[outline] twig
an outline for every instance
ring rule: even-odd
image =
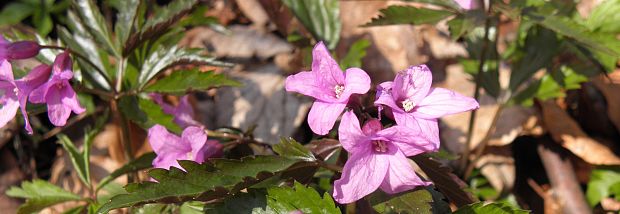
[[[474,99],[479,101],[480,94],[480,90],[484,66],[486,62],[486,57],[487,51],[489,44],[489,36],[491,17],[489,17],[491,12],[491,1],[489,1],[488,10],[485,19],[485,25],[484,38],[481,52],[479,61],[478,72],[475,78],[475,86]],[[461,158],[460,169],[466,171],[466,167],[469,161],[470,148],[472,141],[475,124],[477,109],[475,109],[471,112],[468,127],[467,139],[466,142],[463,156]],[[481,1],[481,5],[485,5],[482,3],[485,1]]]
[[[474,157],[473,158],[471,162],[469,162],[467,166],[463,175],[463,179],[466,180],[471,174],[474,168],[476,163],[481,157],[483,152],[486,147],[487,146],[492,134],[495,132],[496,126],[502,111],[505,106],[505,104],[501,104],[496,111],[492,120],[492,122],[484,137],[475,149]]]
[[[96,108],[94,112],[90,113],[85,113],[78,115],[75,117],[69,119],[65,125],[66,126],[56,127],[45,133],[42,137],[40,141],[43,141],[48,139],[60,133],[66,129],[67,128],[84,119],[95,114],[100,112],[104,110],[104,108]]]
[[[538,153],[542,161],[553,190],[552,195],[559,203],[564,213],[573,214],[587,214],[592,212],[587,204],[571,163],[566,156],[561,154],[561,150],[558,145],[556,145],[549,143],[540,143],[538,146]]]

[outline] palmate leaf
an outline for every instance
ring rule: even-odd
[[[339,17],[339,4],[338,0],[314,0],[310,1],[288,0],[281,0],[293,13],[297,18],[312,35],[317,40],[324,41],[329,49],[335,48],[340,38],[341,24]]]
[[[194,90],[204,90],[215,87],[228,86],[241,86],[240,82],[228,78],[223,74],[217,74],[212,71],[202,72],[196,69],[183,71],[175,71],[170,75],[165,77],[146,87],[143,91],[150,92],[168,93],[179,94],[185,93]]]
[[[115,26],[115,32],[120,43],[124,45],[133,29],[135,17],[137,16],[138,9],[142,1],[138,0],[124,0],[118,1],[119,5],[116,7],[119,11],[117,20]]]
[[[22,198],[26,198],[26,202],[18,208],[18,214],[28,214],[40,211],[41,210],[46,207],[65,202],[81,200],[81,197],[65,190],[46,181],[36,179],[31,182],[27,181],[22,183],[21,187],[11,187],[6,193],[8,196]]]
[[[105,49],[111,53],[116,56],[120,56],[118,45],[112,38],[112,36],[104,18],[96,4],[91,0],[74,0],[75,9],[79,15],[84,25],[95,39],[100,43],[104,45]]]
[[[369,202],[375,211],[382,213],[418,213],[433,214],[450,213],[450,206],[442,199],[443,197],[440,193],[436,191],[431,187],[421,187],[414,190],[394,195],[389,195],[381,191],[377,191],[367,197]]]
[[[137,47],[147,40],[153,40],[158,38],[164,32],[183,17],[185,15],[189,13],[193,7],[199,1],[195,0],[175,0],[166,6],[155,11],[153,17],[148,18],[138,32],[131,34],[124,45],[123,52],[123,56],[127,56]],[[144,17],[136,17],[140,19]]]
[[[298,160],[277,156],[258,156],[244,158],[240,160],[214,159],[202,164],[198,164],[190,161],[179,161],[180,165],[188,172],[172,167],[170,170],[158,169],[149,170],[149,175],[158,182],[146,182],[138,184],[130,184],[125,187],[129,194],[124,194],[113,197],[109,202],[103,205],[97,212],[102,214],[114,209],[148,203],[160,202],[173,203],[195,200],[200,201],[207,201],[227,196],[232,193],[235,193],[258,182],[271,177],[277,173],[285,170],[299,161]]]
[[[526,214],[530,212],[528,211],[515,208],[503,203],[489,203],[485,205],[484,202],[478,202],[473,204],[467,205],[460,208],[453,213],[458,214]]]
[[[426,24],[434,24],[454,14],[454,13],[450,11],[440,10],[436,10],[424,8],[418,8],[411,6],[390,6],[380,10],[381,14],[377,17],[372,19],[370,23],[365,24],[364,26],[379,26],[386,25],[409,24],[415,25]]]
[[[169,48],[160,48],[149,56],[141,67],[138,79],[138,88],[142,88],[154,77],[160,72],[167,68],[176,64],[188,63],[207,64],[217,66],[231,66],[231,64],[219,61],[212,57],[204,56],[200,54],[201,50],[189,49],[181,48],[174,46]]]

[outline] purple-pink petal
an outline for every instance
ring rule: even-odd
[[[312,66],[312,71],[316,77],[317,82],[317,86],[321,88],[333,88],[337,85],[345,85],[345,79],[344,74],[337,63],[332,57],[329,51],[323,43],[324,42],[320,42],[315,45],[312,53],[313,57]]]
[[[381,122],[377,119],[372,118],[368,120],[367,120],[362,128],[362,133],[363,131],[364,135],[369,136],[374,134],[382,130],[383,127],[382,126]]]
[[[411,165],[408,159],[402,152],[398,151],[393,155],[387,157],[389,165],[386,175],[380,187],[385,193],[393,194],[413,189],[418,186],[424,186],[429,185],[432,183],[422,181],[420,177],[416,174]]]
[[[340,100],[348,100],[351,94],[364,94],[368,92],[371,84],[371,80],[367,73],[361,69],[357,68],[350,68],[346,70],[345,77],[344,91],[341,95]]]
[[[285,83],[285,88],[287,91],[300,93],[314,98],[320,100],[327,102],[336,102],[337,100],[334,95],[333,86],[329,88],[322,88],[319,84],[316,76],[313,71],[303,71],[296,74],[287,77]]]
[[[415,143],[421,144],[425,144],[430,143],[434,144],[436,148],[439,148],[440,143],[439,134],[438,124],[437,119],[426,119],[416,118],[410,113],[406,113],[398,112],[394,111],[393,114],[396,121],[398,125],[405,126],[414,130],[421,134],[419,140],[425,140],[429,142],[423,142],[419,141]]]
[[[432,84],[432,73],[429,68],[425,65],[419,65],[417,66],[412,66],[405,70],[398,73],[395,78],[392,87],[392,95],[395,101],[402,101],[403,99],[407,99],[411,101],[415,104],[420,103],[428,93]]]
[[[0,127],[4,126],[15,117],[16,114],[19,107],[19,103],[14,95],[6,94],[5,94],[1,101],[2,106],[0,109]]]
[[[207,139],[207,135],[205,131],[202,127],[194,126],[186,127],[181,136],[183,144],[189,144],[191,148],[191,153],[193,157],[191,157],[192,160],[202,164],[205,158],[205,150],[207,149],[206,145]]]
[[[474,99],[470,97],[467,97],[450,90],[442,88],[433,88],[425,98],[418,105],[413,114],[417,118],[429,119],[433,119],[445,116],[446,115],[459,113],[472,110],[479,108],[478,102]]]
[[[345,150],[353,153],[357,153],[358,147],[362,147],[366,145],[363,144],[368,142],[365,135],[360,128],[360,124],[358,119],[352,111],[348,111],[343,114],[338,130],[339,132],[339,140]]]
[[[309,113],[308,118],[308,122],[311,129],[314,133],[321,135],[325,135],[331,130],[339,116],[346,107],[346,103],[328,103],[317,100],[313,104]]]
[[[365,147],[364,151],[353,153],[345,164],[341,177],[334,182],[334,189],[333,196],[336,201],[341,204],[345,204],[354,202],[375,191],[382,183],[386,175],[389,165],[386,155],[375,155],[370,151],[370,147]]]
[[[437,150],[439,145],[434,143],[427,138],[426,134],[408,127],[400,125],[396,125],[398,126],[393,126],[386,129],[382,130],[376,134],[376,136],[387,139],[391,142],[401,151],[407,156],[412,156],[420,154],[426,152],[433,152]]]
[[[475,0],[455,0],[456,3],[462,8],[466,10],[474,9],[477,8],[477,1]]]
[[[71,108],[63,103],[64,93],[59,90],[49,90],[45,97],[46,103],[47,103],[48,117],[51,123],[56,126],[64,126],[71,113]]]
[[[72,62],[68,52],[64,52],[57,55],[54,61],[52,69],[53,74],[56,75],[63,73],[67,71],[72,72]]]

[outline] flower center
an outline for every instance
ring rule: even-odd
[[[336,98],[340,98],[341,95],[344,91],[345,87],[341,85],[336,85],[334,88],[335,96]]]
[[[16,96],[19,96],[19,92],[18,88],[14,88],[13,91]]]
[[[61,82],[59,82],[54,85],[59,89],[60,89],[64,88],[64,84]]]
[[[407,112],[411,111],[415,106],[414,102],[408,99],[405,99],[405,100],[401,102],[402,106],[403,109]]]
[[[186,155],[188,160],[193,160],[193,156],[192,152],[188,152]]]
[[[385,141],[378,140],[380,141],[372,141],[373,150],[377,152],[383,153],[387,152],[388,147],[387,146],[387,145]]]

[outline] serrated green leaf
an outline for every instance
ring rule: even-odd
[[[370,42],[365,39],[361,39],[352,44],[347,53],[340,61],[340,66],[342,70],[353,67],[361,68],[362,66],[362,60],[366,55],[366,49],[370,46]]]
[[[213,57],[204,56],[200,54],[201,50],[180,48],[175,46],[168,48],[160,48],[151,54],[145,61],[140,70],[138,78],[138,88],[141,88],[147,84],[152,78],[165,69],[177,63],[190,63],[205,64],[217,66],[231,66],[231,64],[218,61]]]
[[[301,211],[301,213],[329,213],[333,214],[337,213],[341,213],[339,209],[336,206],[331,196],[326,191],[322,198],[317,191],[313,188],[305,186],[295,181],[294,185],[294,189],[289,187],[274,187],[267,190],[268,193],[267,198],[267,205],[269,208],[277,213],[289,213],[293,211]]]
[[[315,157],[310,150],[305,147],[293,139],[291,138],[281,138],[280,143],[272,146],[273,151],[277,153],[281,156],[288,157],[288,158],[297,159],[305,161],[316,161]]]
[[[431,4],[451,9],[458,10],[460,9],[460,6],[453,0],[405,0],[409,2],[413,2],[426,3]]]
[[[425,154],[422,154],[411,157],[431,180],[437,188],[442,193],[452,202],[459,206],[468,204],[478,201],[468,192],[464,191],[467,187],[466,183],[452,173],[452,170],[448,167],[443,165],[437,161]]]
[[[95,40],[104,45],[107,51],[111,53],[116,56],[120,56],[118,45],[114,41],[106,23],[105,19],[97,6],[92,0],[74,0],[74,5],[76,10],[79,15],[81,20]]]
[[[524,214],[531,213],[528,211],[514,208],[509,205],[501,203],[489,203],[485,205],[484,202],[478,202],[473,204],[467,205],[460,208],[453,213],[458,214]]]
[[[310,1],[288,0],[281,0],[293,13],[297,18],[312,35],[317,41],[324,41],[329,49],[334,49],[336,46],[340,38],[341,24],[339,17],[340,12],[339,9],[339,0],[314,0]]]
[[[411,6],[403,6],[395,5],[380,10],[380,15],[377,17],[372,19],[370,23],[365,24],[364,26],[379,26],[386,25],[409,24],[415,25],[428,24],[435,24],[440,21],[454,14],[453,12],[442,10],[436,10],[424,8],[418,8]]]
[[[126,190],[130,193],[113,197],[110,201],[102,206],[96,213],[106,213],[113,209],[132,206],[145,203],[162,202],[205,201],[211,200],[237,192],[288,168],[299,161],[297,160],[276,156],[258,156],[244,158],[240,160],[213,159],[201,164],[189,161],[179,161],[180,165],[188,172],[172,167],[170,170],[158,169],[149,170],[149,175],[158,182],[146,182],[138,184],[130,184],[126,186]]]
[[[102,179],[98,185],[97,191],[102,188],[115,179],[125,174],[132,172],[138,172],[136,171],[147,169],[152,167],[152,163],[157,154],[151,152],[142,155],[139,157],[128,163],[127,163],[120,168],[115,170],[109,175]]]
[[[134,21],[138,11],[139,6],[142,2],[139,0],[123,0],[118,2],[119,4],[117,9],[119,10],[117,17],[118,17],[115,26],[115,32],[119,41],[123,46],[129,37],[130,34],[133,30]]]
[[[523,57],[513,64],[510,80],[509,87],[514,92],[522,83],[531,78],[534,73],[540,69],[550,64],[553,57],[555,56],[559,49],[560,44],[555,33],[544,28],[531,28],[528,33],[525,43],[522,48],[525,53]]]
[[[65,190],[46,181],[37,179],[30,182],[28,181],[22,182],[21,187],[12,187],[6,191],[7,196],[25,198],[26,202],[19,207],[18,214],[28,214],[39,211],[46,207],[65,202],[81,200],[81,197]]]
[[[600,203],[602,199],[609,196],[613,193],[615,193],[617,197],[619,193],[617,189],[612,189],[613,186],[617,186],[620,181],[620,168],[605,167],[601,167],[593,170],[590,177],[590,181],[588,183],[586,193],[586,198],[589,204],[593,207]],[[616,190],[615,192],[611,190]]]
[[[138,47],[147,40],[152,40],[156,39],[169,29],[173,25],[179,21],[182,17],[190,12],[193,6],[197,4],[198,0],[175,0],[166,6],[153,12],[153,16],[148,18],[143,25],[141,24],[143,17],[138,16],[138,20],[137,27],[141,27],[139,31],[131,34],[124,45],[123,52],[123,56],[127,56],[137,47]],[[140,14],[144,12],[139,7],[137,12]]]
[[[169,130],[176,133],[180,133],[181,129],[178,125],[173,122],[173,116],[168,114],[164,113],[161,107],[152,101],[134,96],[125,96],[120,99],[119,106],[121,111],[126,117],[145,129],[149,128],[156,124],[159,124],[165,127]]]
[[[146,87],[143,91],[150,92],[181,94],[189,91],[200,90],[206,90],[210,88],[226,86],[241,86],[240,82],[228,78],[223,74],[217,74],[212,71],[204,72],[194,69],[195,70],[179,71],[175,71],[170,75],[165,77]]]
[[[63,147],[68,153],[74,168],[76,171],[81,181],[88,186],[91,182],[90,175],[90,163],[87,155],[86,159],[83,152],[78,151],[74,144],[70,138],[63,134],[59,134],[58,137],[60,142]],[[91,145],[85,145],[84,152],[89,152],[90,148],[88,147]]]
[[[560,35],[573,39],[582,45],[590,49],[604,53],[616,57],[620,57],[620,50],[616,50],[605,46],[600,40],[606,37],[613,36],[600,33],[594,33],[589,31],[586,27],[567,17],[552,15],[543,15],[532,12],[525,16],[530,20],[542,26],[555,32]]]
[[[593,31],[597,31],[613,33],[620,33],[620,0],[606,0],[593,9],[586,22],[587,27]]]
[[[450,209],[448,204],[442,200],[443,196],[431,187],[423,187],[394,195],[389,195],[380,191],[377,191],[369,196],[368,197],[368,201],[375,210],[380,213],[421,213],[432,214],[449,213]]]

